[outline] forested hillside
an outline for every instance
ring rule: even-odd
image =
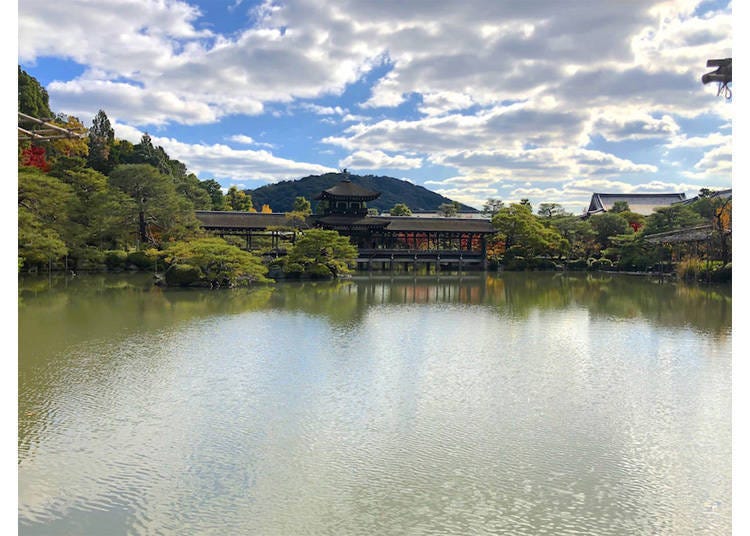
[[[389,210],[399,203],[405,204],[412,211],[437,211],[440,205],[454,202],[449,199],[425,188],[400,179],[384,176],[346,174],[353,183],[381,193],[379,198],[366,204],[370,208],[375,208],[382,212]],[[328,173],[323,175],[314,175],[295,180],[266,185],[248,192],[252,197],[256,208],[267,203],[274,211],[283,212],[291,210],[296,197],[305,197],[315,205],[313,198],[323,190],[331,187],[344,178],[344,173]],[[479,212],[474,208],[459,204],[459,212]]]

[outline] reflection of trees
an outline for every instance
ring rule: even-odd
[[[731,325],[731,288],[727,286],[700,287],[671,283],[660,283],[655,279],[643,277],[600,274],[536,274],[506,273],[496,278],[503,282],[488,284],[488,289],[502,288],[488,293],[490,303],[514,315],[524,316],[534,309],[563,309],[573,305],[584,306],[593,317],[636,318],[640,317],[657,325],[677,327],[688,325],[703,330],[718,332],[728,329]]]

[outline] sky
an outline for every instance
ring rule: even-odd
[[[697,193],[700,188],[732,188],[732,101],[717,95],[717,84],[702,85],[707,59],[732,57],[732,4],[726,1],[674,0],[583,1],[517,0],[347,0],[187,1],[163,0],[24,0],[18,4],[18,64],[48,89],[52,111],[79,117],[87,127],[99,109],[106,111],[118,137],[137,143],[144,132],[200,178],[251,189],[268,183],[348,168],[351,173],[384,175],[405,179],[479,209],[489,197],[509,202],[558,203],[573,213],[582,213],[594,193]]]

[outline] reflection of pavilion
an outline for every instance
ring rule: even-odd
[[[318,213],[307,218],[304,226],[334,230],[349,238],[359,249],[358,266],[370,268],[376,263],[383,268],[391,269],[399,263],[403,266],[422,264],[433,265],[439,270],[441,266],[486,268],[486,251],[487,237],[496,231],[488,220],[438,217],[434,218],[422,218],[397,216],[368,216],[366,203],[377,198],[381,193],[364,188],[346,179],[321,192],[316,198],[319,202]],[[246,237],[248,249],[251,245],[253,233],[267,232],[279,234],[278,228],[286,217],[282,214],[270,214],[198,211],[196,215],[205,229],[221,234],[232,234]]]

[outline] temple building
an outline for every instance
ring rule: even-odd
[[[364,188],[346,179],[316,195],[319,202],[317,213],[309,216],[304,222],[297,222],[296,227],[330,229],[349,237],[351,242],[358,247],[359,253],[357,261],[360,268],[371,268],[375,266],[392,269],[398,265],[415,267],[420,264],[433,265],[438,271],[441,267],[464,268],[486,268],[487,238],[496,231],[489,220],[441,217],[432,218],[401,216],[368,216],[367,202],[378,198],[381,193]],[[199,211],[195,213],[204,229],[222,235],[244,236],[247,249],[252,249],[253,237],[271,235],[275,245],[286,239],[293,240],[295,233],[283,230],[284,224],[288,227],[291,223],[283,213],[264,214],[233,212]]]
[[[645,216],[652,214],[656,209],[668,206],[685,201],[686,197],[684,193],[672,193],[660,194],[656,193],[638,194],[593,193],[589,206],[585,213],[585,217],[609,211],[614,207],[615,203],[620,202],[627,203],[629,210],[638,214]]]

